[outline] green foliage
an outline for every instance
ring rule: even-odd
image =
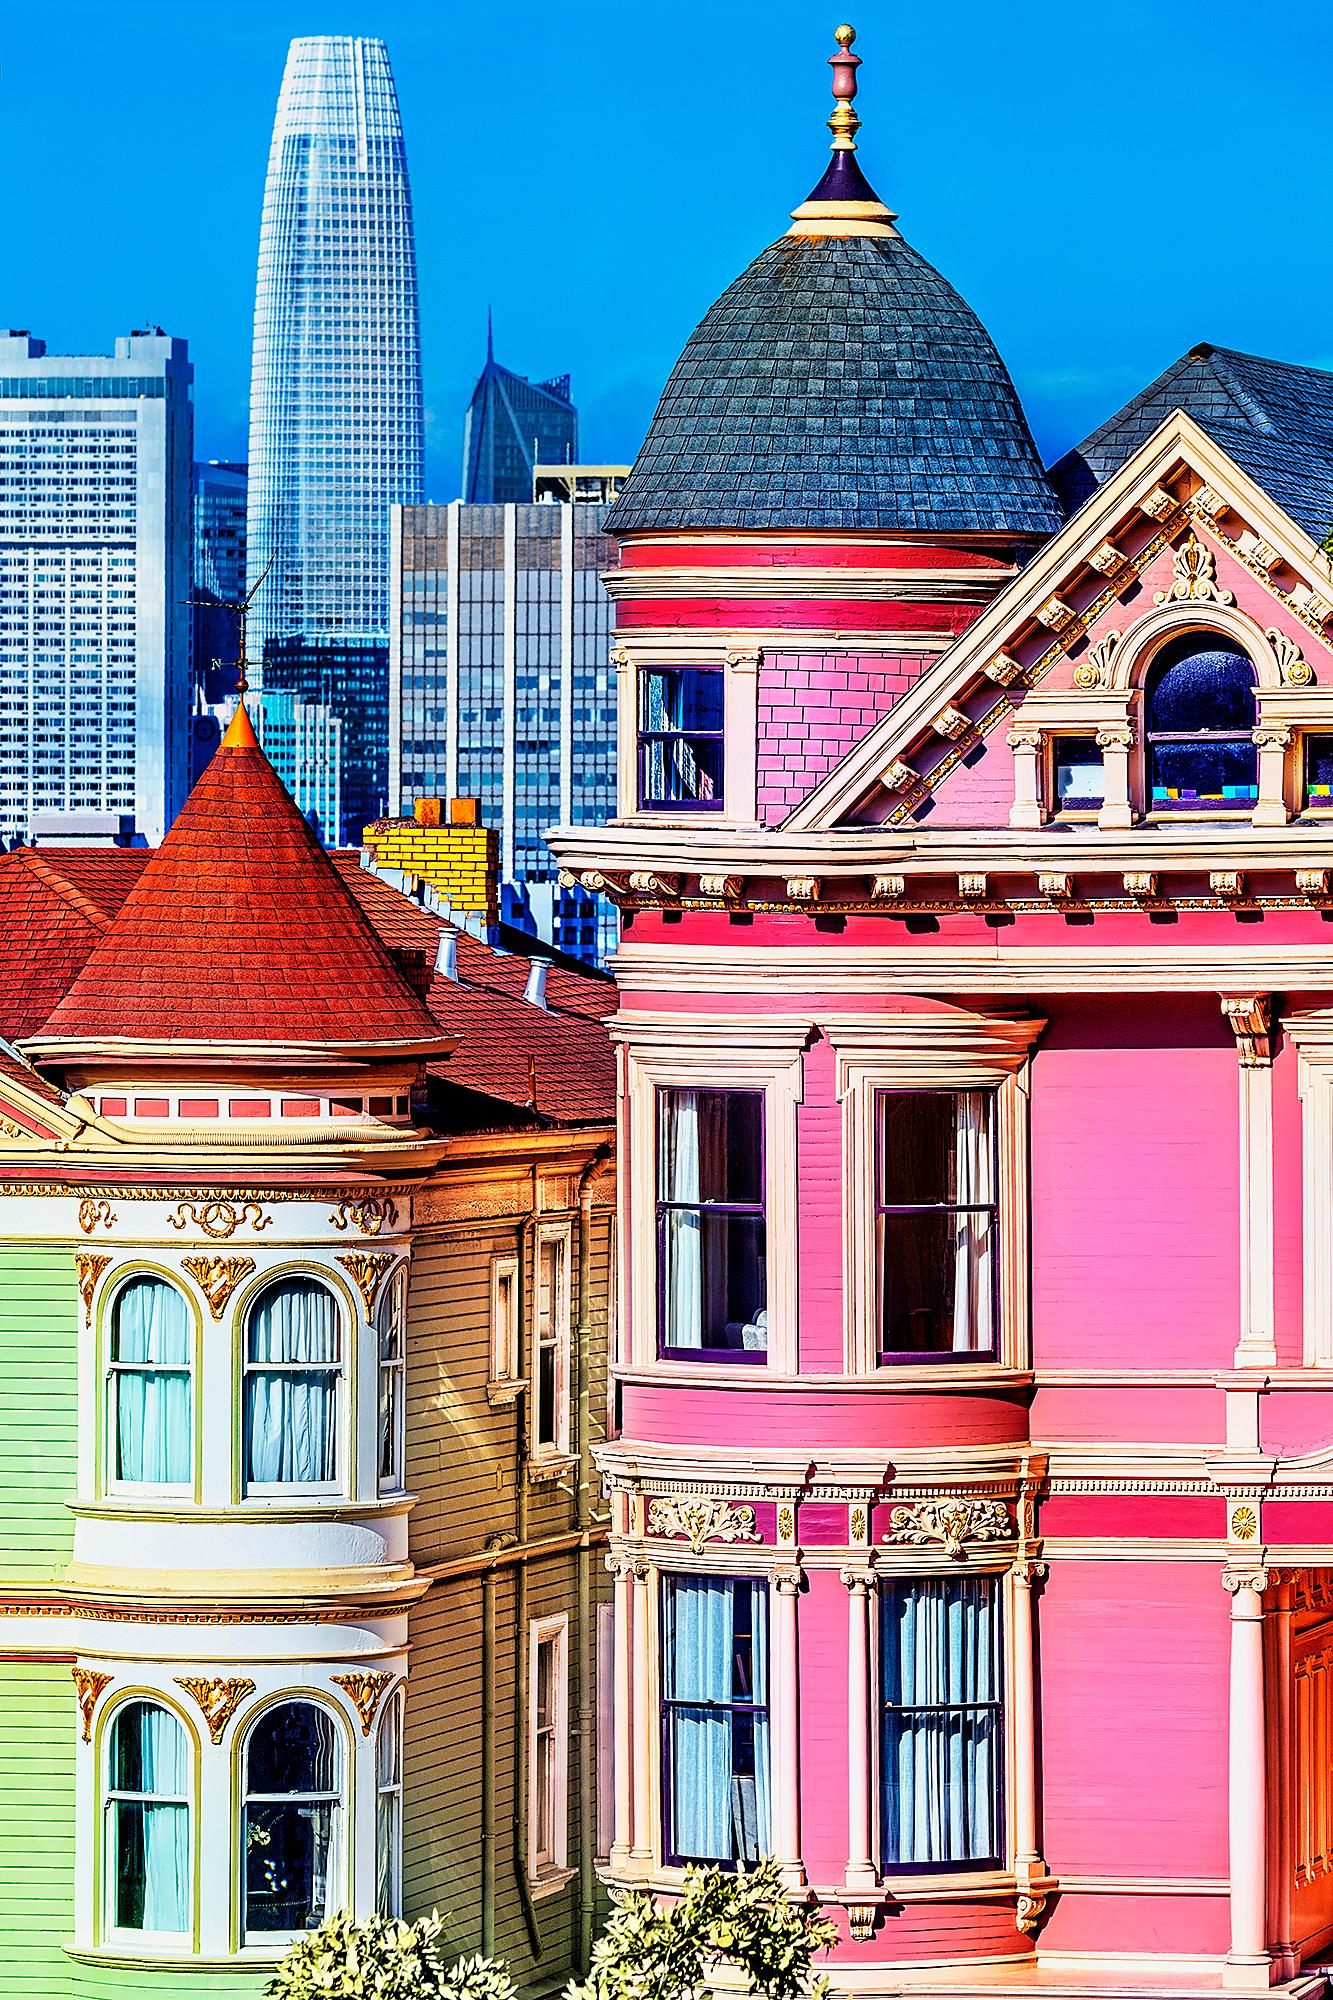
[[[359,1920],[345,1912],[334,1915],[312,1933],[297,1940],[285,1954],[264,1991],[273,2000],[516,2000],[515,1988],[503,1961],[476,1956],[460,1958],[447,1966],[444,1950],[447,1921],[436,1911],[414,1923],[376,1916]]]
[[[814,1957],[834,1944],[837,1928],[808,1905],[794,1901],[783,1886],[776,1862],[769,1858],[747,1873],[692,1866],[686,1869],[682,1893],[677,1901],[660,1904],[646,1892],[632,1891],[616,1898],[618,1906],[594,1948],[590,1976],[585,1985],[570,1984],[565,2000],[696,2000],[709,1989],[708,1967],[723,1962],[742,1972],[751,1990],[766,2000],[823,2000],[828,1981],[813,1974]]]

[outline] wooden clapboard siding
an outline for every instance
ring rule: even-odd
[[[59,1997],[68,1991],[69,1963],[61,1947],[72,1934],[74,1874],[74,1796],[78,1714],[69,1663],[60,1661],[0,1661],[0,1995]]]
[[[0,1576],[18,1581],[52,1577],[65,1569],[72,1550],[73,1520],[67,1506],[75,1494],[77,1458],[77,1284],[72,1250],[68,1247],[12,1242],[0,1246],[0,1506],[6,1525]]]
[[[73,2000],[261,2000],[270,1970],[262,1967],[243,1968],[192,1965],[187,1968],[142,1964],[119,1966],[83,1961],[69,1964],[66,1986],[55,1990]]]

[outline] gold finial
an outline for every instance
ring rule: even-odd
[[[827,123],[833,134],[832,151],[855,151],[855,137],[861,123],[851,104],[857,93],[856,73],[862,59],[851,53],[851,46],[855,39],[855,30],[850,24],[841,24],[834,31],[840,53],[828,60],[834,71],[832,91],[835,100],[835,110]]]

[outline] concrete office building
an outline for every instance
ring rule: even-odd
[[[34,814],[133,814],[138,836],[159,842],[186,795],[190,679],[192,372],[185,342],[152,329],[117,338],[113,356],[48,355],[44,342],[23,331],[0,332],[0,840],[27,838]]]
[[[602,530],[606,506],[584,500],[564,504],[427,506],[395,509],[390,640],[390,796],[396,810],[409,812],[417,795],[478,796],[484,822],[500,829],[501,913],[506,919],[587,960],[599,960],[616,942],[615,912],[582,890],[561,890],[544,835],[552,825],[594,820],[613,811],[615,772],[614,677],[609,659],[613,616],[600,574],[614,561],[614,545]],[[601,468],[602,483],[573,478],[566,490],[614,492],[625,468]]]

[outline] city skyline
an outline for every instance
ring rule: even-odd
[[[0,174],[26,194],[10,216],[3,321],[39,328],[55,347],[94,352],[123,324],[160,323],[188,338],[196,361],[200,457],[245,456],[251,286],[272,104],[289,38],[311,28],[384,35],[395,65],[415,183],[427,397],[427,497],[442,502],[458,493],[463,417],[484,349],[487,305],[506,364],[535,380],[569,370],[589,460],[632,458],[678,346],[714,296],[775,233],[808,162],[799,144],[820,112],[817,71],[829,19],[806,3],[744,8],[729,18],[727,51],[744,50],[739,87],[698,79],[720,60],[713,17],[689,0],[663,40],[646,18],[616,21],[616,73],[634,82],[623,104],[605,75],[604,32],[594,15],[562,26],[526,0],[506,16],[499,88],[484,77],[474,20],[461,12],[407,4],[329,5],[320,16],[241,0],[224,26],[181,18],[149,4],[142,38],[109,46],[91,6],[75,0],[54,31],[34,17],[5,26]],[[928,17],[863,18],[860,47],[877,58],[862,99],[871,174],[916,241],[981,309],[1009,363],[1045,457],[1054,457],[1196,340],[1317,364],[1330,358],[1328,281],[1317,258],[1293,291],[1287,243],[1324,241],[1330,137],[1291,95],[1282,51],[1255,46],[1241,71],[1230,56],[1247,18],[1234,3],[1215,10],[1206,42],[1183,15],[1154,21],[1152,62],[1110,45],[1094,20],[1062,20],[1059,67],[1041,53],[1044,4],[1002,35],[991,12],[970,0],[952,17],[947,117],[937,94],[911,85],[939,71],[939,27]],[[1200,101],[1276,142],[1246,148],[1248,211],[1283,214],[1282,231],[1247,230],[1239,258],[1185,254],[1222,222],[1204,197],[1193,224],[1174,185],[1137,194],[1179,214],[1172,228],[1134,227],[1101,132],[1061,98],[1062,82],[1095,74],[1115,98],[1116,153],[1140,163],[1165,157],[1173,81],[1188,72]],[[146,154],[174,160],[139,210],[133,258],[78,194],[99,179],[141,174]],[[1288,29],[1316,71],[1330,53],[1331,27],[1312,1],[1289,10]],[[722,146],[730,158],[722,202],[706,176],[676,171]],[[489,161],[486,200],[469,197],[480,151]],[[628,229],[646,246],[632,261],[612,248]],[[1096,257],[1070,252],[1096,221]],[[1033,93],[1033,62],[1051,89]]]

